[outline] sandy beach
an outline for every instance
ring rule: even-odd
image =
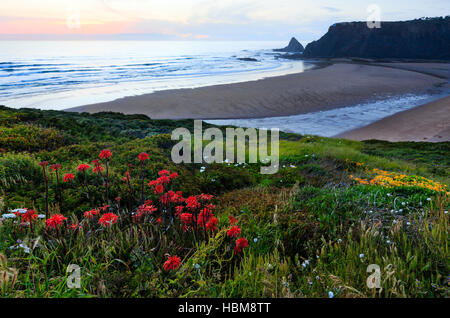
[[[405,111],[396,114],[385,118],[367,126],[353,130],[340,134],[335,137],[357,140],[365,140],[374,139],[392,141],[420,141],[433,142],[450,141],[450,96],[433,102]]]
[[[429,93],[448,82],[442,75],[450,68],[450,64],[428,63],[397,63],[387,63],[390,65],[374,65],[343,63],[336,63],[329,66],[297,74],[274,77],[256,81],[188,89],[170,90],[123,98],[113,101],[68,109],[68,111],[89,112],[113,111],[128,114],[145,114],[154,119],[212,119],[255,118],[292,115],[347,106],[373,99],[379,99],[407,93]],[[432,72],[439,72],[438,76]]]

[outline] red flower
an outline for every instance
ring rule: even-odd
[[[162,219],[160,218],[159,218],[155,221],[159,224],[163,223],[162,222]]]
[[[149,160],[149,156],[148,154],[143,152],[144,153],[140,153],[138,156],[138,160],[142,162],[146,160]]]
[[[68,228],[69,229],[75,230],[82,227],[80,224],[76,223],[69,225]]]
[[[120,202],[121,201],[121,197],[117,197],[116,196],[115,201]]]
[[[63,181],[65,182],[69,182],[71,181],[76,177],[73,174],[69,173],[67,174],[63,177]]]
[[[145,214],[151,215],[153,212],[157,211],[157,208],[150,204],[150,205],[145,204],[141,206],[140,206],[137,211],[135,215],[135,217],[139,219],[140,218]]]
[[[159,184],[155,186],[155,194],[162,193],[164,189],[162,185]]]
[[[238,237],[240,235],[241,231],[241,230],[238,226],[234,226],[227,231],[227,235],[230,237]]]
[[[99,158],[104,159],[109,159],[112,155],[111,151],[108,149],[104,149],[106,150],[102,150],[99,155]]]
[[[202,200],[208,201],[212,199],[213,197],[213,195],[205,194],[201,193],[203,194],[201,194],[197,197]]]
[[[116,223],[118,219],[118,217],[116,214],[112,213],[106,213],[100,218],[98,223],[102,225],[107,227],[111,226],[111,225]]]
[[[180,267],[181,263],[181,259],[179,257],[175,256],[170,256],[166,262],[164,263],[163,268],[165,271],[174,270],[175,270]]]
[[[178,216],[182,214],[184,207],[182,206],[176,206],[176,215]]]
[[[179,176],[178,173],[174,172],[171,174],[170,174],[169,178],[171,179],[175,179]]]
[[[160,176],[167,176],[171,173],[167,170],[164,169],[158,172],[159,177]]]
[[[193,215],[189,213],[182,213],[180,217],[181,222],[185,224],[186,225],[190,225],[192,223]]]
[[[167,204],[169,201],[169,193],[166,193],[160,197],[160,202],[164,204]]]
[[[182,191],[177,191],[175,194],[176,199],[177,197],[178,202],[184,202],[185,199],[183,197]]]
[[[205,209],[202,209],[198,216],[197,224],[200,226],[205,226],[209,220],[213,215],[209,209],[203,208]]]
[[[56,214],[54,215],[45,221],[46,225],[47,228],[51,228],[55,229],[59,226],[62,225],[65,220],[67,220],[68,219],[61,214]]]
[[[99,208],[100,210],[101,211],[106,212],[110,206],[111,205],[107,205],[103,206]]]
[[[84,172],[90,168],[91,166],[87,164],[81,164],[75,169],[78,171]]]
[[[198,202],[196,197],[192,196],[191,196],[186,199],[186,205],[189,209],[193,210],[199,207],[201,205]]]
[[[86,218],[90,219],[99,214],[99,211],[94,209],[92,209],[92,210],[84,212],[83,216]]]
[[[45,167],[49,165],[49,162],[47,161],[43,161],[38,164],[42,167]]]
[[[130,177],[130,174],[128,170],[127,172],[126,170],[125,175],[122,179],[124,181],[128,181]]]
[[[230,225],[234,225],[238,223],[238,220],[234,217],[231,215],[229,217],[229,223]]]
[[[217,218],[213,216],[213,218],[212,216],[206,225],[206,229],[212,231],[217,231],[218,220]]]
[[[244,248],[248,247],[248,242],[246,238],[240,238],[236,241],[236,245],[234,249],[236,254],[241,252],[243,248]]]
[[[180,191],[175,192],[171,190],[161,197],[161,202],[164,203],[168,203],[169,201],[173,203],[180,203],[184,201],[184,199],[182,196],[182,192]]]
[[[61,167],[61,165],[59,164],[54,164],[50,167],[51,171],[57,172],[55,171],[58,171]]]
[[[170,178],[168,176],[164,175],[159,178],[157,180],[158,183],[164,185],[169,183],[170,182]]]
[[[38,217],[38,214],[33,210],[28,210],[23,214],[22,215],[22,222],[30,222],[30,223]]]
[[[105,169],[100,165],[101,164],[97,165],[93,168],[93,172],[97,173],[102,171]]]

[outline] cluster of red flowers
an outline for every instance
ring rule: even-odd
[[[238,237],[240,235],[241,231],[240,227],[236,226],[231,227],[227,232],[227,235],[230,237]]]
[[[236,245],[234,249],[236,254],[241,252],[243,248],[249,247],[248,246],[248,240],[245,238],[240,238],[236,241]]]
[[[182,192],[180,191],[175,192],[171,190],[161,195],[160,198],[161,203],[166,204],[171,203],[175,203],[175,204],[184,202],[184,198],[182,196]]]
[[[78,223],[74,223],[70,225],[69,224],[68,229],[74,230],[81,229],[82,227],[82,225]]]
[[[22,217],[22,223],[28,222],[31,224],[38,216],[38,215],[35,210],[28,210],[24,213],[17,212],[14,214],[18,217]]]
[[[108,227],[109,227],[113,224],[117,223],[118,219],[118,216],[115,214],[111,212],[110,213],[106,213],[99,219],[98,223],[103,226]]]
[[[117,223],[118,219],[118,215],[115,214],[111,212],[105,213],[109,210],[109,205],[105,205],[96,209],[92,209],[88,211],[84,212],[83,216],[87,219],[93,220],[95,217],[99,217],[98,224],[103,225],[101,226],[109,227],[113,224]],[[100,213],[100,212],[104,212],[104,213],[100,218]]]
[[[175,270],[181,266],[181,259],[177,256],[169,256],[167,261],[164,263],[163,268],[166,271],[173,270],[171,271]]]
[[[75,176],[74,174],[70,173],[66,174],[63,178],[64,183],[65,182],[69,182],[73,180],[74,180]]]
[[[218,219],[214,215],[212,211],[214,210],[215,206],[209,202],[213,197],[212,195],[203,194],[196,196],[190,196],[184,200],[186,207],[187,212],[182,213],[183,209],[183,206],[177,206],[177,215],[184,226],[184,231],[188,231],[193,228],[194,229],[199,229],[203,228],[210,231],[217,231]]]
[[[90,168],[91,168],[91,166],[87,164],[80,164],[76,169],[77,171],[84,172]]]
[[[99,159],[95,159],[91,162],[94,164],[93,172],[98,173],[100,174],[104,169],[102,165],[101,166],[101,161]]]
[[[104,159],[109,159],[112,155],[111,151],[108,149],[104,149],[106,150],[102,150],[99,155],[99,158]]]
[[[138,208],[134,216],[135,220],[140,220],[143,216],[148,215],[150,215],[157,210],[152,203],[154,203],[150,200],[147,200],[145,203],[138,207]]]
[[[92,210],[84,212],[83,216],[88,219],[93,219],[97,214],[98,216],[99,212],[97,209],[92,209]]]
[[[61,214],[56,214],[54,215],[45,221],[47,229],[48,228],[50,228],[55,229],[62,225],[64,221],[65,221],[68,219]]]
[[[159,199],[157,203],[148,200],[139,206],[132,216],[133,222],[148,222],[148,216],[159,224],[169,219],[171,223],[178,220],[184,232],[195,232],[201,234],[195,236],[208,238],[211,232],[217,231],[219,221],[213,214],[215,207],[211,202],[214,196],[207,194],[201,194],[184,198],[182,192],[170,190],[171,182],[179,177],[178,173],[165,170],[158,171],[158,178],[147,183]],[[118,222],[119,216],[111,212],[109,204],[101,207],[87,211],[83,214],[86,221],[91,220],[91,225],[96,223],[104,227],[110,227]],[[248,246],[247,238],[241,237],[241,228],[237,226],[238,220],[232,216],[228,216],[230,227],[226,233],[229,238],[235,240],[234,253],[239,253]],[[58,229],[68,219],[61,214],[55,214],[45,221],[47,229]],[[181,267],[181,259],[177,256],[169,256],[162,268],[166,271],[173,271]],[[137,157],[141,165],[141,202],[144,201],[144,162],[149,160],[149,154],[142,152]],[[100,152],[99,158],[106,161],[106,176],[108,180],[108,164],[112,154],[110,150],[106,149]],[[31,222],[37,218],[37,213],[33,210],[29,210],[22,215],[22,222]],[[93,172],[102,177],[103,166],[99,159],[92,160]],[[88,188],[86,171],[92,166],[84,163],[78,166],[75,170],[83,173],[86,188]],[[130,172],[126,171],[124,179],[127,183],[131,199],[133,196],[130,181]],[[75,174],[69,173],[63,177],[63,182],[72,182],[75,178]],[[81,222],[68,225],[68,229],[75,230],[82,228]],[[51,171],[57,172],[62,167],[58,164],[51,165]],[[45,170],[49,163],[43,160],[40,164]],[[106,196],[110,205],[108,191],[108,181],[106,181]],[[120,211],[120,198],[116,198],[116,207]]]
[[[237,219],[230,215],[229,218],[229,223],[232,227],[227,230],[227,235],[231,238],[236,238],[240,236],[241,232],[241,228],[235,225],[235,224],[239,223]],[[248,240],[245,238],[241,238],[236,239],[236,244],[234,248],[236,254],[240,253],[244,248],[248,247]]]
[[[138,156],[138,160],[142,162],[148,160],[149,160],[149,155],[146,153],[140,153]]]
[[[161,194],[164,192],[165,188],[170,182],[171,180],[175,179],[179,176],[176,172],[172,173],[166,170],[162,170],[158,172],[159,176],[160,177],[155,180],[150,181],[148,185],[154,189],[154,193],[157,194]]]
[[[204,194],[184,198],[181,191],[177,191],[167,190],[168,186],[172,180],[178,178],[178,173],[169,171],[164,169],[158,172],[159,177],[155,180],[150,181],[148,185],[154,189],[154,193],[159,195],[160,203],[166,206],[170,204],[170,206],[175,206],[175,216],[180,220],[183,225],[183,230],[188,231],[192,229],[200,229],[202,228],[211,231],[217,231],[218,219],[213,214],[214,205],[210,204],[209,202],[213,197],[212,195]],[[145,205],[139,208],[136,215],[142,215],[142,212],[145,212]],[[156,208],[151,204],[151,212],[154,212]]]

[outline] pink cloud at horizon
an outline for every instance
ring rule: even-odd
[[[69,27],[66,19],[57,20],[55,19],[25,19],[18,18],[12,19],[0,20],[0,34],[10,34],[14,35],[27,34],[57,34],[61,35],[68,34],[115,34],[126,33],[134,23],[128,21],[114,22],[96,22],[82,21],[79,27]]]

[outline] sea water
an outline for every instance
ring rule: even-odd
[[[94,103],[109,101],[123,97],[143,94],[163,90],[182,88],[190,88],[255,80],[267,77],[301,72],[313,65],[299,61],[278,59],[272,49],[286,46],[284,42],[262,42],[250,41],[246,42],[180,41],[0,41],[0,105],[11,107],[26,107],[57,110]],[[256,61],[240,60],[247,58],[255,59]]]

